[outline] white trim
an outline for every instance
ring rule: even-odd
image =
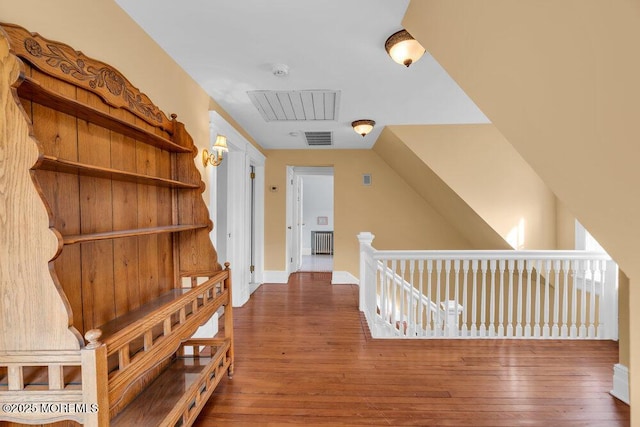
[[[256,283],[250,283],[250,294],[252,294],[260,287],[262,283],[258,283],[260,282]]]
[[[294,273],[300,268],[301,260],[304,251],[302,247],[297,248],[296,242],[302,240],[300,235],[302,224],[297,225],[296,215],[298,207],[295,195],[301,190],[302,184],[299,179],[304,176],[334,176],[334,166],[294,166],[288,165],[286,168],[287,179],[286,186],[286,237],[285,260],[285,266],[290,273]],[[332,192],[335,190],[332,185]]]
[[[618,363],[613,366],[614,375],[613,373],[613,388],[609,393],[625,403],[630,405],[629,384],[629,371],[627,367]]]
[[[342,284],[354,284],[359,285],[359,280],[353,275],[349,272],[345,271],[332,271],[332,277],[331,284],[335,285]]]
[[[294,166],[293,168],[295,173],[298,175],[324,176],[334,176],[334,166],[322,166],[314,167]]]
[[[262,165],[258,164],[254,164],[255,168],[255,184],[254,188],[255,194],[255,220],[254,224],[255,228],[254,245],[254,273],[253,282],[260,284],[263,282],[264,268],[264,217],[265,195],[265,168],[264,163]],[[250,159],[253,163],[253,158]],[[250,292],[253,293],[255,289]]]
[[[250,176],[251,166],[255,166],[255,240],[253,250],[255,256],[254,263],[254,282],[261,283],[264,269],[264,174],[265,156],[257,149],[220,115],[214,111],[210,111],[210,128],[212,140],[216,132],[226,136],[229,152],[224,160],[227,164],[227,205],[226,254],[232,270],[232,282],[234,286],[233,299],[233,306],[242,306],[247,302],[254,287],[251,283],[250,270],[250,258],[251,248],[249,232],[251,225],[251,211],[250,207],[251,191],[251,181]]]
[[[567,259],[578,260],[610,260],[611,258],[606,253],[569,250],[483,250],[479,251],[467,250],[376,250],[374,254],[374,259],[381,260],[393,258],[400,260],[417,260],[422,259],[426,260],[430,259],[434,260],[438,259],[443,260],[494,260],[498,259],[511,260],[516,260],[518,259],[552,261],[557,260],[562,261]]]
[[[263,284],[284,284],[288,283],[288,279],[289,273],[286,271],[264,271],[264,279]]]
[[[287,273],[292,273],[295,271],[292,265],[293,263],[293,255],[294,247],[293,240],[294,232],[293,228],[294,208],[293,196],[294,190],[293,183],[294,185],[294,176],[293,167],[287,165],[286,170],[286,192],[285,196],[286,200],[286,233],[285,256],[285,266]]]

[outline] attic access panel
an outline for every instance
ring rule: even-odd
[[[249,97],[266,122],[277,121],[337,121],[340,96],[340,91],[334,90],[314,90],[280,91],[259,90],[247,92]]]

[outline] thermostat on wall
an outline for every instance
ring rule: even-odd
[[[363,185],[368,186],[370,186],[372,182],[372,179],[371,174],[364,174],[363,173],[362,178]]]

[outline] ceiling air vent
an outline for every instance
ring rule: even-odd
[[[340,91],[332,90],[310,90],[288,91],[277,91],[260,90],[247,92],[249,97],[266,122],[277,121],[336,121],[338,118],[338,108],[340,95]]]
[[[305,137],[308,146],[328,146],[332,145],[332,132],[328,131],[308,131],[310,132],[304,131]]]

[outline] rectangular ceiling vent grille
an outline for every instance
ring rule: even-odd
[[[308,146],[328,146],[332,145],[332,132],[328,131],[308,131],[310,132],[304,131],[305,137]]]
[[[289,91],[272,91],[261,90],[247,92],[249,97],[266,122],[277,121],[338,121],[338,108],[340,95],[340,91],[334,90],[311,90]]]

